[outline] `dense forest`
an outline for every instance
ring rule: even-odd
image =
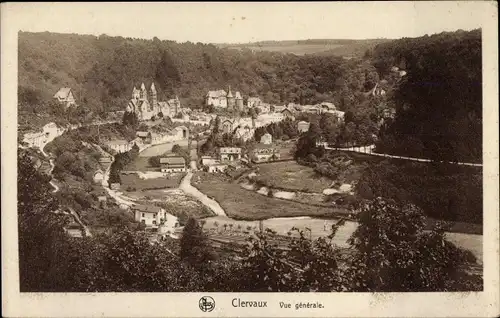
[[[327,56],[312,56],[300,57],[295,55],[266,52],[253,53],[249,50],[220,49],[211,44],[177,43],[172,41],[146,40],[107,36],[103,35],[98,37],[49,33],[32,33],[20,32],[19,37],[19,88],[21,104],[32,104],[51,97],[62,86],[73,87],[79,102],[95,109],[105,108],[106,110],[123,109],[125,101],[129,98],[134,85],[139,85],[143,81],[147,84],[154,80],[159,87],[159,96],[162,100],[176,93],[185,105],[193,107],[201,106],[207,90],[231,87],[246,96],[259,96],[269,103],[301,102],[308,103],[329,100],[342,104],[340,100],[344,93],[368,91],[379,80],[375,68],[361,59],[346,61],[339,57]]]
[[[382,152],[409,155],[416,157],[424,157],[438,160],[480,162],[482,157],[482,69],[481,30],[469,32],[458,31],[450,35],[446,33],[414,39],[403,39],[378,46],[373,53],[373,64],[377,69],[378,73],[384,76],[391,65],[398,65],[407,71],[407,75],[394,92],[392,103],[397,107],[397,117],[393,124],[380,134],[382,139],[377,148]]]
[[[482,129],[481,30],[467,32],[461,31],[383,42],[366,49],[362,56],[350,59],[327,54],[299,56],[274,52],[256,52],[246,49],[237,50],[217,47],[211,44],[136,39],[119,37],[45,33],[19,33],[19,99],[20,121],[31,122],[53,108],[48,101],[61,86],[72,87],[79,104],[84,105],[86,110],[98,114],[123,109],[134,85],[144,82],[148,85],[155,80],[161,101],[178,95],[184,105],[193,108],[202,107],[206,91],[230,87],[245,96],[259,96],[266,102],[278,104],[293,102],[304,104],[330,101],[346,113],[345,125],[336,133],[330,134],[328,142],[361,144],[374,143],[373,135],[378,134],[377,151],[446,160],[481,161]],[[397,108],[396,117],[393,121],[388,120],[379,128],[383,110],[389,108]],[[374,96],[367,94],[377,83],[387,91],[385,96]],[[394,66],[406,72],[404,78],[395,74]]]

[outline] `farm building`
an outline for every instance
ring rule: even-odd
[[[160,158],[161,173],[162,172],[166,173],[179,172],[185,172],[186,170],[186,165],[185,158],[180,156],[171,156],[169,157]]]
[[[228,161],[240,160],[241,158],[241,148],[237,147],[221,147],[218,149],[219,159],[219,160],[223,161],[227,160]]]
[[[135,221],[143,223],[146,227],[157,228],[160,224],[164,222],[166,218],[166,211],[162,208],[154,206],[136,205],[131,208],[134,212]]]

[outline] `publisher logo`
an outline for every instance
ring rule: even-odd
[[[203,296],[199,301],[199,307],[201,311],[206,312],[211,312],[215,307],[215,302],[213,298],[209,296]]]

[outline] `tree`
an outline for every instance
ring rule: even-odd
[[[41,174],[34,167],[29,155],[21,151],[18,158],[18,222],[19,244],[19,262],[20,288],[21,292],[47,292],[60,290],[61,286],[71,286],[71,279],[64,273],[68,273],[64,269],[68,261],[66,250],[69,243],[62,227],[68,222],[64,216],[52,213],[59,209],[59,202],[51,195],[52,187],[49,183],[50,178]]]
[[[183,230],[180,242],[180,258],[195,267],[200,267],[207,266],[211,262],[215,260],[216,256],[209,244],[208,244],[206,236],[195,218],[189,218]]]
[[[445,240],[444,233],[440,228],[435,229],[430,233],[424,231],[425,219],[420,209],[410,204],[400,204],[393,200],[386,200],[379,197],[363,205],[359,214],[359,226],[349,239],[349,243],[357,250],[349,266],[348,274],[352,279],[353,289],[359,291],[401,292],[408,291],[448,291],[451,286],[458,288],[454,279],[458,274],[462,278],[467,275],[462,271],[462,266],[468,263],[471,258],[467,253]]]
[[[156,74],[155,79],[160,85],[162,89],[166,91],[170,94],[174,94],[173,88],[180,84],[181,78],[179,71],[172,57],[171,53],[167,50],[163,50],[160,61],[156,69]]]

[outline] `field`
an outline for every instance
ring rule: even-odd
[[[124,169],[126,171],[159,171],[159,169],[160,168],[151,166],[148,161],[150,157],[145,157],[137,156],[134,160],[129,163]]]
[[[349,214],[348,209],[320,207],[302,203],[268,197],[242,188],[238,185],[229,181],[227,177],[198,172],[193,179],[197,181],[192,184],[208,196],[216,200],[226,212],[229,217],[242,220],[257,220],[278,217],[313,216],[329,218],[333,218]]]
[[[140,178],[138,174],[134,173],[123,173],[120,175],[122,183],[122,188],[127,191],[139,191],[151,189],[178,188],[180,182],[184,175],[183,173],[179,173],[173,174],[167,176],[156,178],[150,178],[146,179]]]
[[[256,51],[266,51],[284,53],[289,53],[297,55],[316,54],[326,54],[336,56],[342,56],[346,57],[359,56],[363,55],[367,49],[371,49],[378,44],[390,41],[386,39],[349,40],[321,39],[317,40],[290,41],[269,41],[253,43],[239,44],[218,44],[219,48],[248,49]]]
[[[311,167],[303,166],[293,161],[287,162],[280,162],[258,165],[257,175],[255,178],[256,182],[265,186],[283,190],[309,192],[322,193],[324,189],[331,187],[332,181],[331,179],[317,175]]]

